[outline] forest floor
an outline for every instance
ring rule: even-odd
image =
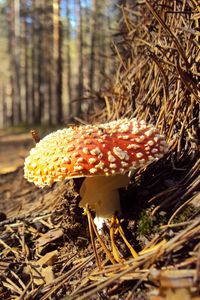
[[[15,133],[17,134],[9,133],[5,133],[2,129],[0,132],[0,174],[5,173],[13,171],[17,169],[17,167],[22,166],[24,161],[24,159],[28,154],[29,150],[33,145],[34,144],[32,139],[30,133]]]
[[[129,243],[135,247],[138,252],[145,248],[147,252],[142,252],[138,259],[131,258],[129,250],[118,233],[114,238],[121,259],[120,263],[109,261],[113,254],[111,248],[109,232],[107,227],[104,228],[103,242],[110,252],[106,255],[100,241],[96,242],[97,255],[100,262],[100,266],[95,258],[88,226],[87,218],[78,205],[80,198],[78,192],[83,179],[68,180],[54,184],[51,188],[40,189],[29,183],[23,177],[23,162],[34,143],[29,133],[12,134],[0,132],[0,246],[1,250],[0,265],[0,299],[68,299],[72,300],[81,299],[114,299],[140,299],[160,300],[165,299],[179,299],[184,292],[188,299],[199,299],[199,290],[194,288],[200,277],[196,278],[195,263],[200,260],[198,252],[198,237],[200,222],[198,217],[199,209],[190,208],[176,220],[177,224],[171,226],[165,225],[172,209],[163,209],[155,216],[151,216],[156,206],[148,204],[147,200],[165,190],[180,186],[179,182],[188,176],[188,170],[174,170],[168,167],[163,171],[167,179],[163,177],[162,186],[158,181],[163,175],[153,166],[142,175],[138,175],[138,180],[134,181],[128,190],[121,190],[122,207],[124,219],[121,224]],[[167,280],[167,290],[158,290],[159,282],[161,277]],[[178,283],[178,291],[173,292],[171,288]],[[171,293],[177,293],[177,297],[172,298]],[[162,266],[164,274],[159,272]],[[187,169],[191,169],[190,162]],[[185,242],[190,239],[190,243]]]

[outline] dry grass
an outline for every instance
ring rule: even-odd
[[[95,117],[107,119],[114,119],[122,117],[130,117],[135,116],[139,118],[155,124],[166,134],[169,141],[173,145],[173,149],[180,158],[182,152],[189,151],[189,154],[198,150],[199,132],[200,75],[199,71],[200,55],[199,43],[200,39],[199,28],[200,9],[195,1],[159,1],[155,3],[154,1],[133,1],[136,3],[131,6],[131,4],[121,8],[123,14],[121,35],[117,37],[115,47],[120,63],[117,73],[115,87],[109,92],[104,94],[105,109],[97,112]]]

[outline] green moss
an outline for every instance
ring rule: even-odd
[[[149,235],[152,231],[153,223],[153,219],[151,215],[150,217],[150,210],[143,210],[140,215],[139,218],[137,231],[139,235]]]
[[[140,235],[148,237],[150,234],[154,233],[159,232],[161,226],[167,223],[166,213],[163,211],[162,211],[158,214],[156,216],[152,216],[152,212],[154,208],[153,206],[149,208],[142,211],[139,216],[137,230],[137,234]]]
[[[198,209],[196,208],[192,205],[189,205],[183,210],[174,218],[173,223],[176,223],[174,224],[185,222],[191,219],[193,216],[196,210],[196,213]]]
[[[140,236],[144,236],[148,238],[150,234],[154,234],[159,232],[161,226],[167,224],[169,216],[167,218],[167,213],[163,211],[161,211],[154,216],[152,216],[152,212],[154,208],[154,206],[151,207],[142,211],[139,216],[137,223],[137,235]],[[191,205],[189,205],[173,219],[173,223],[176,224],[184,222],[190,220],[194,214],[196,209]]]

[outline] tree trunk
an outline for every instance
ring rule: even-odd
[[[43,29],[43,34],[42,38],[43,42],[42,50],[45,55],[43,55],[43,86],[44,98],[43,113],[43,117],[42,121],[46,126],[46,124],[51,125],[52,123],[52,117],[54,113],[52,107],[52,101],[54,100],[52,93],[52,87],[53,81],[52,72],[52,47],[53,43],[52,22],[52,0],[42,0],[44,1],[43,6],[44,6],[43,10],[44,10],[42,22],[44,30]]]
[[[62,47],[62,32],[60,16],[60,0],[53,0],[53,60],[52,75],[53,79],[52,84],[52,97],[53,101],[52,105],[53,113],[53,117],[52,119],[54,124],[59,124],[63,122],[62,99],[62,51],[61,53]]]
[[[39,31],[40,26],[39,13],[40,7],[40,3],[36,2],[33,1],[32,6],[32,14],[31,41],[32,41],[31,48],[31,79],[32,93],[30,101],[30,110],[29,115],[31,124],[32,123],[38,123],[38,118],[37,114],[38,108],[40,101],[40,91],[39,93],[40,88],[40,84],[38,76],[40,65],[38,67],[39,47],[39,35],[41,31],[42,30]]]
[[[20,48],[19,39],[20,29],[19,18],[20,18],[19,14],[20,4],[19,0],[14,1],[10,0],[8,3],[10,10],[8,17],[9,38],[9,42],[10,64],[11,75],[12,97],[12,110],[11,123],[13,124],[17,124],[22,121],[21,120],[21,113],[20,90]]]
[[[77,40],[78,46],[77,44],[78,56],[78,99],[76,107],[76,114],[78,117],[81,113],[81,101],[83,97],[83,45],[82,26],[82,11],[81,2],[80,0],[76,0],[77,8]]]
[[[14,114],[15,112],[14,119],[14,123],[17,124],[22,121],[21,120],[21,110],[20,91],[20,0],[15,0],[14,3],[14,46],[13,64],[14,68],[14,87],[13,85],[14,91]]]
[[[22,33],[21,37],[23,48],[23,58],[24,62],[23,67],[24,65],[23,74],[23,107],[22,114],[23,122],[24,120],[27,125],[29,122],[29,75],[29,65],[28,50],[29,40],[28,35],[29,35],[27,23],[27,17],[29,17],[29,15],[28,8],[26,4],[26,0],[22,0],[21,2],[22,16]]]
[[[97,5],[96,0],[92,0],[92,6],[91,23],[91,37],[90,54],[90,62],[89,79],[89,84],[90,90],[93,90],[94,85],[95,81],[95,56],[96,38],[97,24],[96,15]]]
[[[71,77],[71,56],[70,45],[71,33],[70,16],[70,5],[69,0],[66,0],[66,8],[67,26],[66,35],[67,41],[66,50],[66,54],[67,76],[67,84],[68,102],[68,118],[71,118],[72,114],[72,94]]]

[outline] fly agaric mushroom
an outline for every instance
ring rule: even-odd
[[[119,188],[127,186],[130,179],[128,175],[129,171],[134,170],[162,157],[166,152],[168,148],[164,136],[160,135],[158,130],[151,125],[146,125],[144,121],[123,119],[99,125],[87,125],[59,130],[48,135],[36,144],[35,148],[31,149],[29,157],[25,159],[24,174],[25,178],[29,181],[40,187],[49,186],[58,181],[78,177],[86,177],[81,187],[80,192],[81,199],[80,206],[84,208],[88,204],[90,208],[96,212],[95,222],[99,230],[102,226],[103,220],[112,217],[115,212],[120,212],[120,201],[118,191]]]

